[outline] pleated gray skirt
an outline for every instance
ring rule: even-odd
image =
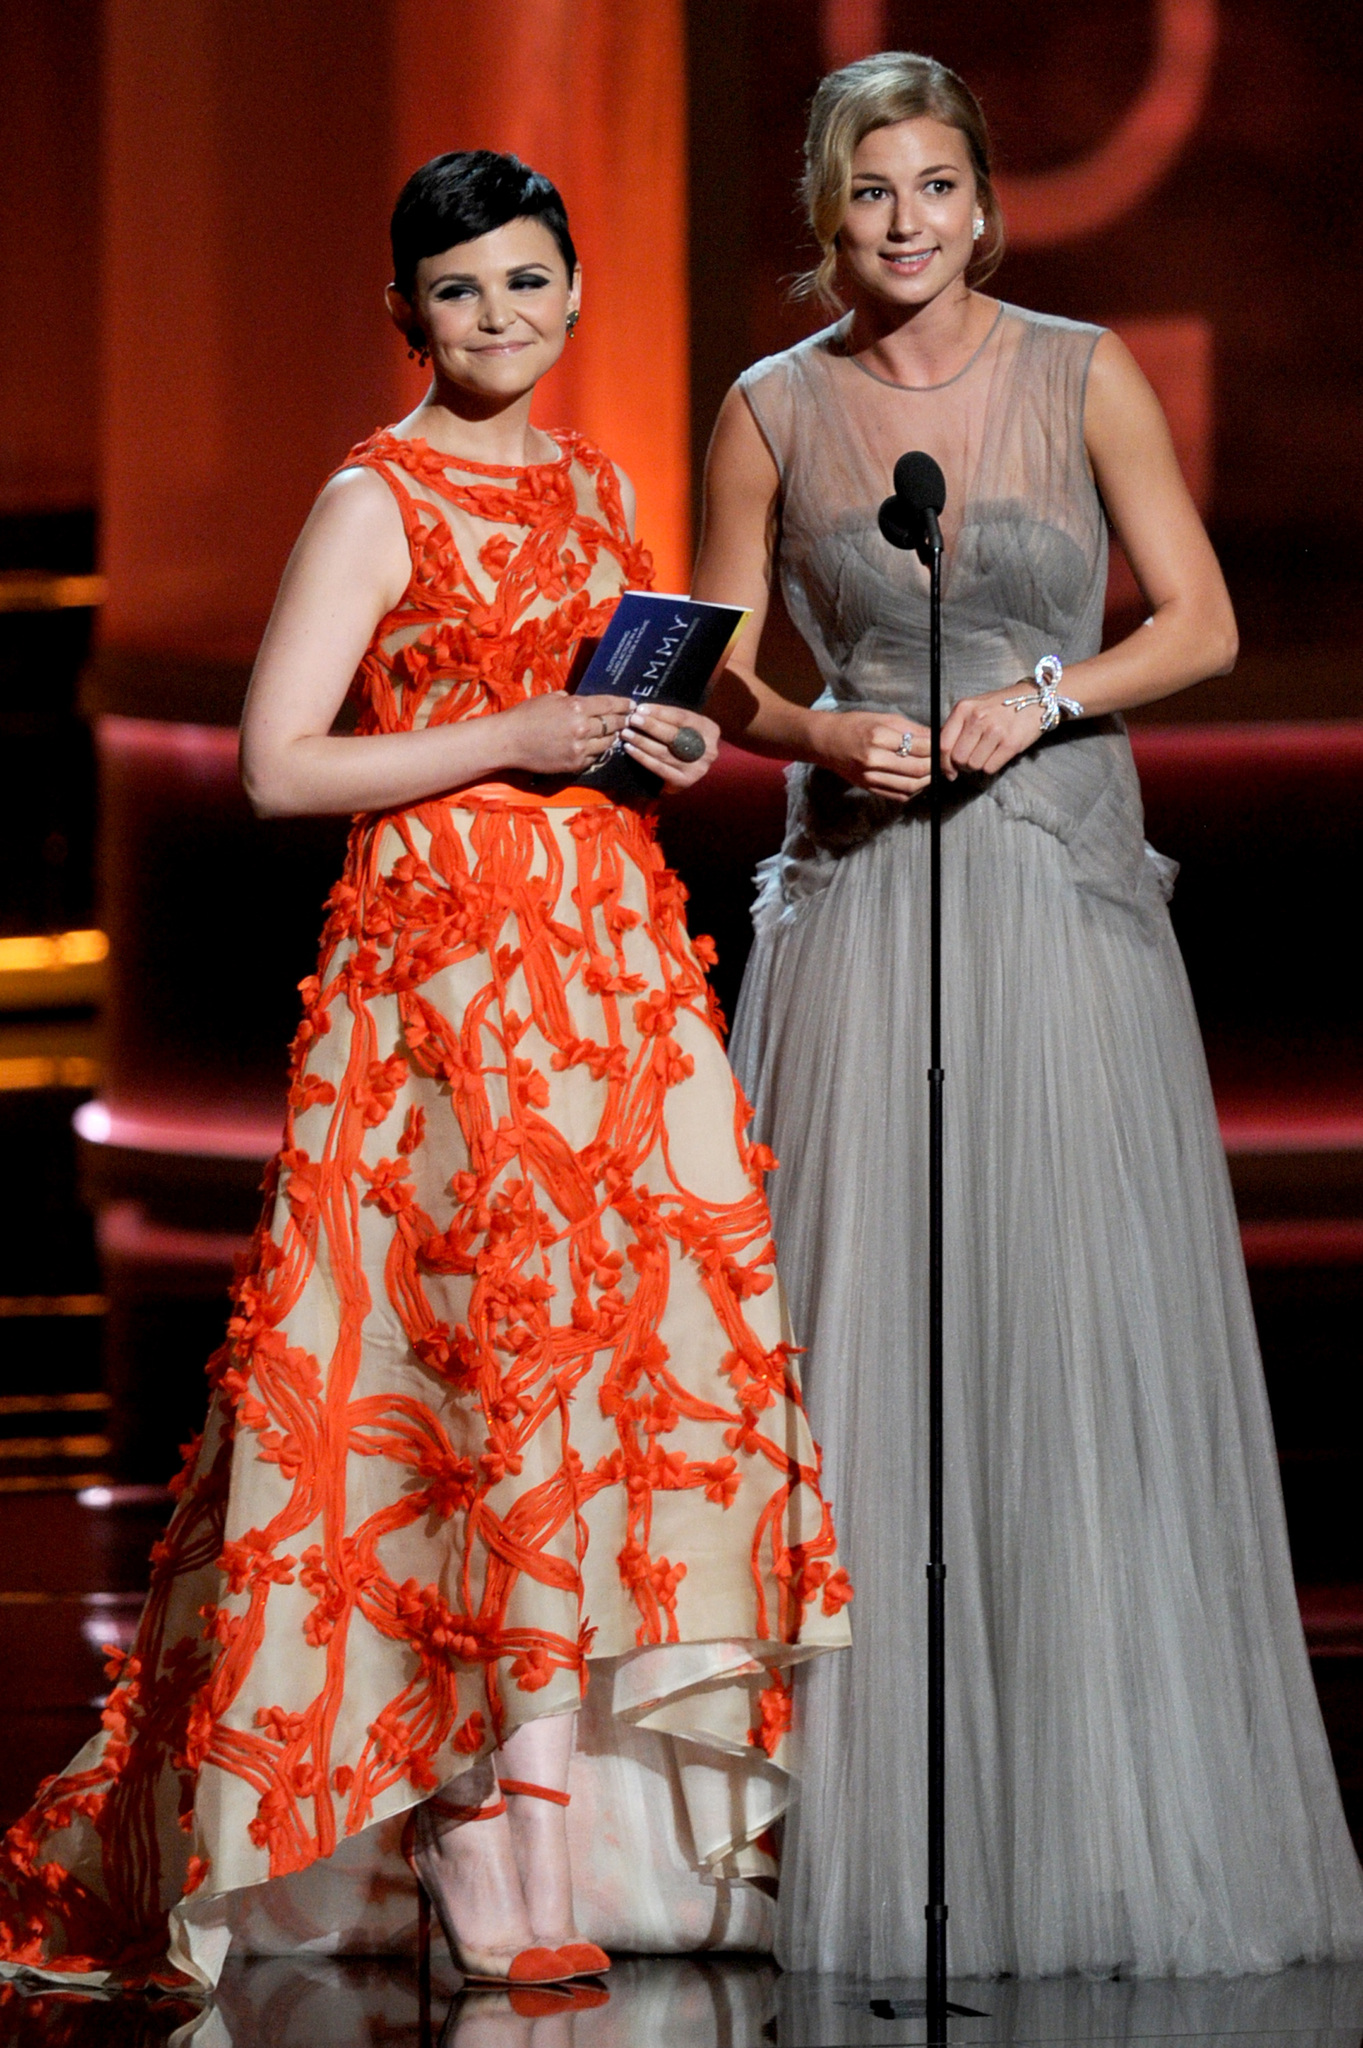
[[[951,1970],[964,1976],[1263,1972],[1298,1960],[1363,1957],[1363,1885],[1341,1808],[1298,1620],[1272,1434],[1229,1181],[1189,988],[1166,911],[1143,914],[1077,887],[1064,844],[982,796],[953,809],[945,825],[947,1795]],[[825,887],[761,918],[730,1048],[763,1141],[779,1156],[770,1197],[808,1402],[855,1597],[852,1649],[799,1674],[804,1777],[785,1834],[777,1951],[786,1966],[885,1977],[921,1971],[924,1927],[927,1470],[927,821],[912,814],[836,863]]]

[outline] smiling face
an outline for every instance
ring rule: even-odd
[[[494,403],[512,400],[531,388],[559,358],[565,342],[567,317],[579,306],[580,273],[570,279],[555,238],[540,221],[523,217],[417,263],[412,301],[389,287],[389,311],[403,334],[429,347],[437,379]]]
[[[846,287],[908,311],[928,303],[950,288],[964,289],[964,275],[975,247],[974,222],[980,216],[968,142],[963,132],[928,115],[872,130],[859,144],[852,159],[851,194],[839,235],[840,276]]]

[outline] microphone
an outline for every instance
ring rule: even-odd
[[[943,547],[938,515],[944,507],[946,492],[945,478],[939,464],[924,451],[911,451],[898,458],[893,474],[894,492],[879,508],[878,523],[883,536],[893,547],[915,551],[925,566]]]

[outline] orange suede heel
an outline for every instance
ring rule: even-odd
[[[423,2003],[429,1999],[430,1967],[430,1921],[432,1897],[417,1865],[419,1821],[423,1813],[465,1824],[498,1818],[507,1812],[505,1797],[488,1806],[461,1806],[434,1796],[412,1810],[404,1828],[401,1847],[417,1881],[419,1978]],[[536,1944],[512,1955],[505,1976],[470,1967],[458,1936],[441,1914],[442,1927],[452,1955],[468,1983],[526,1987],[557,1984],[584,1972],[569,1965],[557,1950]]]
[[[580,1941],[561,1945],[556,1952],[563,1963],[570,1966],[564,1974],[572,1976],[593,1976],[605,1973],[611,1968],[610,1958],[597,1944]]]
[[[610,1958],[597,1944],[576,1940],[559,1946],[556,1953],[567,1967],[564,1974],[570,1976],[600,1975],[611,1968]],[[565,1807],[571,1803],[571,1794],[522,1780],[502,1779],[499,1785],[503,1795],[535,1797]]]

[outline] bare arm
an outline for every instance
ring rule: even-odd
[[[777,532],[779,473],[741,390],[732,388],[721,407],[707,459],[704,522],[692,593],[703,600],[749,606],[753,614],[726,668],[713,687],[707,706],[730,740],[753,753],[810,761],[830,768],[850,781],[906,802],[925,782],[927,742],[922,728],[894,712],[818,712],[789,702],[761,681],[756,669],[769,601]],[[911,759],[898,754],[903,733],[913,734]]]
[[[418,731],[366,736],[332,735],[329,730],[377,625],[400,600],[410,577],[410,560],[401,518],[389,489],[367,469],[343,471],[324,488],[289,559],[253,673],[241,730],[241,773],[251,805],[262,816],[360,812],[392,808],[502,772],[572,773],[589,764],[625,722],[630,700],[598,697],[587,704],[557,691],[498,713]]]
[[[1116,646],[1066,669],[1061,689],[1081,702],[1091,716],[1151,703],[1234,666],[1237,649],[1236,624],[1220,568],[1181,474],[1160,403],[1125,346],[1110,332],[1097,343],[1090,370],[1085,416],[1086,447],[1105,506],[1151,612],[1145,623]],[[1002,699],[1019,693],[1014,687],[959,702],[942,728],[948,774],[965,767],[993,773],[1039,736],[1039,712],[1003,709]]]

